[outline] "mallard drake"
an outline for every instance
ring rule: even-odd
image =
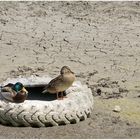
[[[28,93],[28,92],[24,87],[22,83],[18,82],[14,84],[10,83],[2,87],[1,88],[1,94],[5,100],[17,103],[20,103],[25,101],[27,97]]]
[[[41,93],[46,93],[48,92],[54,94],[56,94],[57,95],[57,99],[63,99],[63,95],[65,92],[65,90],[69,88],[73,83],[75,79],[75,75],[74,72],[72,72],[68,66],[63,66],[61,69],[60,74],[59,76],[51,80],[44,89],[45,90]],[[61,98],[58,97],[59,92],[60,94],[61,92]]]

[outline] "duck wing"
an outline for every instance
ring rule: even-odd
[[[0,93],[3,98],[4,99],[8,101],[9,101],[13,102],[13,95],[9,92],[2,92]]]
[[[12,88],[7,86],[5,86],[1,88],[1,91],[4,92],[12,92]]]
[[[54,88],[58,85],[63,81],[62,75],[59,75],[59,76],[51,80],[45,87],[42,93],[46,93],[48,89],[50,89]]]
[[[15,95],[17,94],[12,88],[11,82],[9,87],[9,84],[3,87],[1,87],[1,93],[5,94],[8,93],[12,96],[11,97],[17,96]]]

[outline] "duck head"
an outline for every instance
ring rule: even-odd
[[[67,66],[63,66],[61,69],[60,73],[62,74],[66,74],[70,73],[74,74],[74,72],[70,70],[71,69]]]
[[[18,93],[21,92],[23,92],[27,94],[28,92],[24,87],[22,83],[18,82],[14,84],[12,88],[12,89]]]

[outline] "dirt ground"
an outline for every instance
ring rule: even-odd
[[[88,85],[92,90],[95,102],[93,112],[90,118],[77,124],[72,124],[63,126],[42,128],[20,127],[12,127],[0,125],[0,138],[47,138],[45,139],[54,138],[84,138],[82,139],[91,138],[93,139],[98,138],[140,138],[140,46],[140,2],[80,2],[6,2],[1,2],[0,3],[0,82],[1,82],[9,77],[16,77],[20,75],[27,76],[32,74],[39,75],[43,75],[48,74],[52,77],[57,76],[61,67],[64,65],[68,65],[76,74],[77,79]],[[114,112],[113,110],[116,105],[120,106],[121,110],[120,112]]]

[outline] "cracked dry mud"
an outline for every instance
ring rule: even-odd
[[[140,77],[140,29],[140,2],[0,2],[0,82],[10,77],[15,77],[20,75],[27,76],[32,74],[39,75],[49,74],[51,77],[55,77],[59,72],[60,68],[64,65],[68,65],[76,73],[77,79],[88,85],[92,89],[95,102],[94,109],[91,117],[85,121],[75,124],[57,127],[39,128],[26,128],[22,127],[18,128],[0,125],[0,138],[84,138],[140,138]],[[116,104],[121,107],[121,111],[118,113],[112,111]]]

